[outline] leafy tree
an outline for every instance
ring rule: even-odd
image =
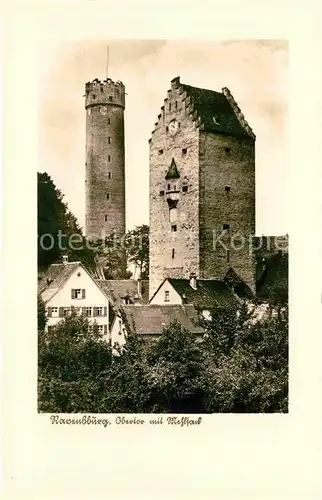
[[[43,331],[45,328],[47,320],[46,315],[46,310],[45,305],[39,293],[37,298],[38,306],[38,315],[37,313],[38,321],[38,331]]]
[[[126,344],[116,356],[112,356],[111,348],[95,329],[91,332],[86,318],[73,315],[65,319],[49,333],[39,332],[39,411],[57,412],[152,413],[211,413],[218,412],[241,413],[286,412],[288,407],[288,313],[286,307],[268,308],[265,316],[259,321],[249,307],[241,306],[239,310],[216,308],[212,313],[212,321],[202,321],[205,334],[197,337],[175,322],[167,327],[159,339],[144,341],[127,326]]]
[[[38,406],[40,412],[98,412],[106,391],[107,376],[111,360],[111,350],[108,343],[98,332],[97,325],[91,330],[86,317],[73,314],[63,319],[56,327],[47,332],[40,332],[38,338]]]
[[[126,247],[128,262],[134,264],[136,270],[138,270],[139,274],[142,279],[148,279],[149,275],[149,226],[145,225],[141,225],[132,230],[127,232],[126,237]]]
[[[61,258],[62,254],[67,254],[70,260],[79,260],[89,269],[95,268],[95,257],[96,253],[86,245],[86,241],[79,226],[76,218],[69,210],[67,205],[63,200],[64,196],[61,191],[57,189],[51,177],[46,173],[38,173],[38,265],[39,269],[46,268],[51,264]]]

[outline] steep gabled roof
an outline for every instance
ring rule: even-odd
[[[185,303],[191,304],[198,309],[211,309],[217,306],[222,306],[235,307],[238,305],[238,301],[229,287],[223,281],[215,280],[197,280],[197,286],[194,290],[190,285],[190,281],[183,279],[175,279],[169,278],[168,281],[182,298]]]
[[[228,89],[223,89],[223,93],[211,90],[196,87],[184,84],[180,84],[181,88],[186,92],[191,101],[192,108],[196,111],[204,130],[214,132],[218,132],[236,136],[251,137],[255,137],[249,126],[243,116],[237,104],[234,100]]]
[[[136,305],[131,306],[124,306],[122,309],[128,322],[130,328],[134,333],[144,335],[160,335],[165,327],[167,327],[171,322],[176,321],[184,328],[188,330],[192,333],[203,333],[203,329],[198,324],[198,316],[197,312],[193,306],[167,305]]]
[[[38,284],[38,290],[44,302],[46,303],[53,298],[54,295],[62,288],[69,278],[75,271],[79,267],[81,267],[85,273],[89,276],[104,295],[108,298],[103,288],[100,286],[99,281],[94,279],[84,265],[79,261],[74,261],[76,262],[71,262],[52,264],[49,266],[46,272],[41,279]]]
[[[166,180],[173,179],[179,179],[180,177],[179,171],[178,171],[176,163],[174,159],[173,157],[169,168],[165,177]]]
[[[74,272],[82,263],[78,262],[69,262],[65,263],[51,264],[47,270],[47,271],[40,281],[38,285],[38,289],[44,302],[48,302],[57,292]]]

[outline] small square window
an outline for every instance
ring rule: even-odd
[[[225,190],[226,192],[230,192],[231,189],[230,186],[225,186]]]
[[[231,148],[230,147],[226,147],[225,150],[226,153],[230,153],[231,152]]]
[[[175,249],[172,249],[172,259],[174,259],[175,255]]]
[[[109,96],[109,100],[112,101],[113,99],[113,97],[111,96]]]
[[[167,291],[165,291],[164,302],[170,302],[170,293],[167,289]]]
[[[228,224],[223,224],[223,229],[225,230],[229,230],[230,229],[230,225]]]
[[[105,221],[109,220],[108,219],[108,216],[105,214]]]
[[[189,191],[188,190],[188,186],[186,185],[182,187],[182,191],[185,192]]]
[[[184,155],[187,154],[187,148],[183,148],[182,150],[182,154]]]
[[[163,149],[159,149],[161,150],[158,150],[158,154],[161,155],[163,154]]]
[[[172,232],[176,232],[177,230],[177,225],[176,224],[172,224],[171,226],[171,230]]]
[[[164,190],[161,190],[159,194],[161,195],[159,196],[164,196]]]

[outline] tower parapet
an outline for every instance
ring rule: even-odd
[[[93,106],[104,105],[108,105],[121,106],[124,110],[125,106],[125,88],[124,84],[120,81],[115,82],[109,78],[102,81],[98,79],[95,79],[91,82],[87,82],[85,86],[85,109]]]

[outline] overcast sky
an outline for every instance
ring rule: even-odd
[[[40,149],[38,171],[49,172],[57,187],[65,194],[65,200],[83,227],[85,218],[85,127],[84,92],[85,82],[98,78],[106,79],[106,46],[109,45],[109,76],[114,80],[122,80],[126,88],[125,134],[126,166],[126,217],[128,230],[139,224],[148,223],[148,191],[149,185],[148,140],[173,77],[180,76],[183,83],[219,91],[224,87],[228,87],[239,104],[247,120],[257,136],[256,147],[256,234],[283,234],[288,232],[287,213],[287,146],[288,68],[288,47],[285,41],[226,41],[213,43],[161,41],[109,41],[104,42],[82,42],[46,44],[39,48],[39,145]]]

